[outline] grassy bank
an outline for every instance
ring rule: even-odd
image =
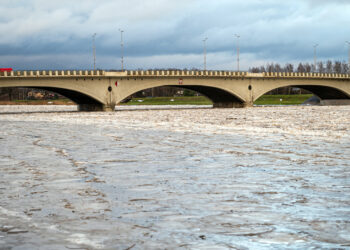
[[[212,103],[210,100],[203,96],[196,96],[194,97],[165,97],[143,98],[135,98],[127,103],[121,105],[211,105]],[[260,105],[297,105],[301,104],[313,95],[264,95],[253,104]]]
[[[211,105],[212,103],[209,99],[203,96],[194,96],[186,97],[188,96],[184,96],[182,97],[157,97],[151,98],[153,97],[143,98],[134,98],[130,101],[128,103],[124,103],[121,105]]]
[[[0,105],[72,105],[76,104],[72,101],[68,99],[58,99],[56,100],[22,100],[4,101],[0,101]]]
[[[301,104],[314,95],[307,94],[303,94],[301,95],[264,95],[257,100],[254,104],[257,105],[297,105]]]
[[[212,103],[209,99],[203,96],[184,96],[182,97],[158,97],[150,98],[152,97],[138,98],[134,98],[127,103],[123,103],[120,105],[211,105]],[[313,95],[264,95],[253,104],[260,105],[296,105],[301,104]],[[30,100],[0,101],[0,105],[70,105],[75,104],[68,99],[60,99],[58,100]]]

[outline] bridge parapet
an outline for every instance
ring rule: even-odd
[[[307,73],[285,72],[271,72],[255,73],[245,72],[223,71],[216,71],[180,70],[132,70],[120,72],[108,72],[101,70],[40,70],[31,70],[29,71],[22,71],[0,72],[0,77],[31,77],[29,78],[38,77],[207,77],[230,78],[283,78],[326,79],[350,79],[350,74],[322,73]]]
[[[287,72],[265,72],[261,74],[263,74],[263,77],[272,78],[317,78],[332,79],[336,78],[343,79],[348,79],[350,78],[350,74],[346,74],[328,73],[305,73]],[[252,76],[252,73],[248,73],[248,76]]]
[[[96,71],[90,70],[91,71],[85,70],[40,70],[42,71],[36,70],[34,71],[32,70],[28,71],[22,71],[0,72],[0,77],[63,77],[68,76],[66,77],[78,76],[76,77],[83,76],[101,76],[105,75],[105,71],[101,70],[94,70]]]
[[[175,76],[184,77],[225,77],[225,78],[229,77],[233,78],[238,77],[259,78],[263,77],[270,78],[328,78],[334,79],[335,78],[346,79],[350,78],[349,74],[322,73],[307,73],[285,72],[271,72],[255,73],[245,72],[223,71],[205,71],[171,70],[142,71],[140,70],[137,71],[131,70],[126,72],[126,76],[142,76],[157,77],[157,76],[161,77],[165,76],[166,77],[171,77]]]
[[[176,76],[183,77],[187,76],[191,77],[200,76],[207,76],[228,77],[242,77],[247,76],[251,73],[244,72],[222,71],[197,71],[190,70],[192,71],[186,70],[149,70],[145,71],[139,70],[128,70],[130,71],[126,71],[126,76],[150,76],[152,77],[157,76],[162,77],[160,76],[165,76],[169,77]]]

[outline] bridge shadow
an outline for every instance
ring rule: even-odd
[[[128,111],[145,111],[164,110],[180,110],[207,109],[212,109],[213,107],[213,105],[136,105],[134,106],[130,105],[127,106],[117,106],[115,109],[115,111],[119,112]]]

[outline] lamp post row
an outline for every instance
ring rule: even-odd
[[[348,44],[348,71],[350,75],[350,42],[348,41],[345,42]]]
[[[119,28],[121,41],[120,40],[121,52],[121,70],[124,71],[124,43],[123,36],[124,30],[120,29]],[[239,44],[240,35],[236,34],[234,34],[237,40],[236,45],[237,53],[236,51],[237,57],[237,70],[239,73],[240,69],[240,42]],[[92,50],[93,48],[93,69],[96,70],[96,47],[95,42],[97,33],[94,33],[92,37],[93,39]],[[208,69],[207,68],[207,51],[206,42],[208,39],[207,37],[203,40],[204,46],[204,70]],[[313,45],[314,51],[314,72],[316,72],[317,68],[317,48],[320,44],[315,44]],[[350,42],[346,40],[346,44],[348,44],[348,70],[350,74]]]
[[[121,37],[121,44],[120,42],[121,48],[121,71],[124,71],[124,47],[123,34],[124,30],[120,29],[119,29]]]
[[[317,64],[316,66],[317,60],[317,48],[319,45],[318,44],[314,44],[313,46],[314,50],[314,63],[313,68],[315,73],[317,69]]]
[[[124,30],[120,29],[119,29],[121,36],[121,40],[120,44],[121,48],[121,69],[123,72],[124,68],[124,47],[123,34]],[[93,59],[93,69],[96,70],[96,47],[95,43],[96,41],[96,37],[97,33],[94,33],[92,37],[92,41]]]
[[[93,37],[93,46],[92,44],[93,52],[94,67],[94,70],[96,70],[96,52],[95,39],[97,34],[95,32],[92,37]]]
[[[204,71],[206,71],[206,58],[207,54],[206,56],[207,52],[206,45],[206,41],[208,40],[207,36],[203,41],[204,45]]]
[[[235,34],[234,36],[237,38],[237,70],[239,73],[240,69],[240,48],[239,43],[240,35]]]
[[[239,41],[240,36],[236,34],[235,33],[235,37],[237,38],[237,69],[238,73],[240,70],[240,54],[239,56],[240,52]],[[204,70],[208,69],[207,68],[207,52],[206,41],[208,40],[207,36],[203,41],[204,45]]]
[[[314,72],[316,72],[317,68],[317,48],[319,45],[320,44],[315,44],[313,45],[314,49]],[[345,42],[348,44],[348,71],[350,75],[350,42],[348,41]]]

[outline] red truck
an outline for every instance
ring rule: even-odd
[[[0,72],[10,72],[14,70],[11,68],[0,68]]]

